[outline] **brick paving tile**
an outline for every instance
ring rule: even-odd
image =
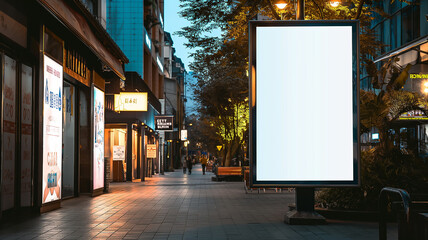
[[[283,224],[283,220],[288,204],[294,202],[294,192],[287,192],[278,193],[269,190],[259,194],[255,191],[245,194],[242,182],[211,182],[212,173],[201,175],[201,167],[196,165],[191,175],[184,175],[181,170],[148,178],[146,182],[135,182],[111,183],[109,193],[96,197],[83,196],[62,201],[61,208],[21,222],[6,223],[0,223],[0,239],[182,239],[291,239],[295,240],[314,239],[348,239],[352,240],[361,239],[366,240],[378,238],[377,223],[341,221],[329,220],[328,225],[314,226],[296,226]],[[397,229],[390,229],[391,234]]]

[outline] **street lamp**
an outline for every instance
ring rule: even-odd
[[[278,2],[274,4],[280,9],[283,10],[287,5],[288,4],[284,1],[276,1]]]
[[[296,20],[304,20],[305,13],[304,12],[305,7],[304,5],[305,1],[303,0],[297,0],[296,13]],[[276,7],[281,10],[283,10],[287,5],[286,1],[282,0],[277,0],[275,3]],[[341,4],[341,0],[330,0],[329,2],[331,7],[337,7]],[[281,20],[283,20],[283,17],[281,12]],[[294,0],[294,1],[296,5],[296,0]]]
[[[285,222],[292,224],[292,222],[297,222],[317,224],[325,224],[325,218],[320,215],[314,211],[314,207],[315,191],[314,187],[296,187],[295,192],[296,190],[295,198],[296,206],[296,210],[291,212],[287,213],[285,217]],[[297,0],[296,13],[296,20],[305,20],[305,12],[304,0]],[[280,10],[286,7],[280,3],[286,3],[282,1],[277,1],[276,5]],[[339,6],[339,0],[329,0],[332,6]],[[333,5],[331,2],[335,2]]]
[[[334,7],[338,7],[339,6],[341,2],[338,0],[331,0],[330,2],[330,6]]]

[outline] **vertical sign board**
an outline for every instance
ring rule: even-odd
[[[94,153],[93,160],[93,189],[104,188],[104,122],[105,118],[104,105],[104,92],[95,87],[94,88],[94,150],[93,155]]]
[[[251,21],[250,26],[250,136],[251,182],[252,186],[359,186],[359,119],[358,115],[359,93],[358,39],[359,21]],[[271,130],[274,124],[275,130]]]
[[[3,138],[2,145],[3,159],[1,200],[2,206],[2,210],[13,208],[15,197],[15,161],[16,157],[15,152],[16,130],[16,74],[17,66],[16,61],[5,55],[4,58],[4,73],[3,96]]]
[[[156,151],[157,147],[156,147],[157,145],[155,144],[147,144],[147,158],[156,158],[157,154],[156,153],[157,149]]]
[[[187,130],[185,129],[183,130],[181,130],[181,141],[186,141],[187,139]]]
[[[21,93],[21,158],[21,206],[31,206],[31,189],[32,181],[31,183],[32,155],[32,90],[32,75],[33,73],[32,68],[23,64],[22,66]]]
[[[44,58],[44,79],[43,112],[43,162],[42,185],[42,204],[61,199],[62,153],[62,106],[63,84],[63,67],[52,59],[45,55]]]

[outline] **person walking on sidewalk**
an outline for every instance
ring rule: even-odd
[[[186,174],[186,170],[187,166],[186,156],[184,155],[183,154],[181,158],[183,169],[183,174]]]
[[[205,175],[206,166],[208,161],[207,157],[204,155],[203,154],[201,160],[203,175]]]
[[[192,161],[190,157],[186,157],[186,161],[189,174],[188,172],[188,174],[191,175],[192,165]]]

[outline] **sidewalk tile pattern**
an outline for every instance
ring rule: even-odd
[[[211,173],[202,176],[200,166],[196,165],[191,175],[183,175],[181,170],[163,175],[158,175],[143,182],[111,183],[111,192],[94,198],[83,196],[63,201],[60,209],[40,215],[34,218],[16,223],[3,223],[0,227],[0,239],[120,239],[216,239],[288,239],[292,240],[319,239],[339,240],[352,239],[378,239],[377,223],[330,221],[328,225],[316,226],[299,226],[283,224],[283,220],[288,204],[294,202],[294,193],[286,192],[278,193],[271,191],[259,194],[255,193],[245,194],[243,182],[211,182]]]

